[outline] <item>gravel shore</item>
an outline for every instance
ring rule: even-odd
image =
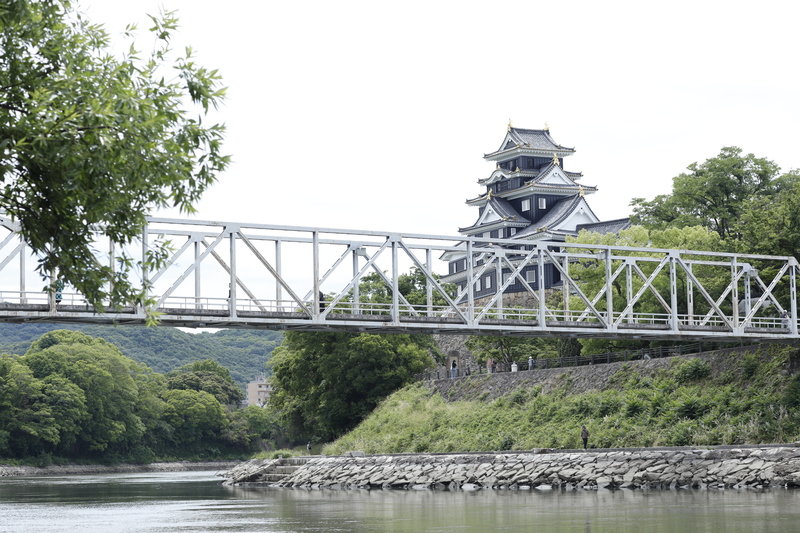
[[[240,463],[240,461],[212,461],[200,462],[179,461],[175,462],[168,462],[145,464],[91,465],[66,465],[60,466],[54,465],[45,467],[0,465],[0,477],[15,476],[50,476],[90,474],[123,473],[156,472],[176,472],[214,470],[225,471]]]

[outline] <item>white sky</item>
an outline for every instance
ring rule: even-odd
[[[81,0],[92,21],[104,23],[112,36],[121,33],[126,23],[140,21],[139,48],[150,47],[145,13],[157,13],[160,6],[178,11],[182,26],[175,44],[192,44],[200,64],[221,70],[230,95],[218,116],[228,127],[225,149],[235,161],[200,203],[197,218],[259,223],[452,234],[476,221],[478,211],[463,204],[485,190],[475,182],[488,176],[495,166],[481,157],[499,148],[510,117],[516,127],[541,128],[546,121],[556,142],[578,149],[565,163],[565,169],[584,172],[583,184],[600,187],[589,202],[601,220],[628,216],[630,199],[670,192],[672,179],[689,164],[715,156],[723,146],[734,145],[778,163],[784,170],[800,166],[797,125],[800,120],[797,25],[800,5],[784,1],[563,2],[378,1],[271,1],[139,0]]]

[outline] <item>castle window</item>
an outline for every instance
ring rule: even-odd
[[[535,283],[536,281],[536,271],[537,270],[533,269],[532,270],[528,270],[526,273],[526,281],[529,283]]]
[[[492,286],[492,280],[491,276],[487,276],[485,279],[485,287],[486,289],[490,289]]]
[[[480,278],[476,281],[475,286],[475,291],[481,291],[481,280]]]
[[[515,235],[517,230],[517,228],[509,228],[509,237]]]
[[[503,284],[505,284],[508,280],[511,275],[511,273],[503,273]]]
[[[524,211],[530,211],[531,207],[530,203],[530,199],[523,199],[521,205],[521,210]]]
[[[546,209],[546,198],[539,198],[538,201],[538,205],[539,209]]]

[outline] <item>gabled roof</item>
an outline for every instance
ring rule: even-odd
[[[589,216],[595,220],[599,220],[589,206],[584,197],[579,194],[575,194],[564,198],[555,204],[548,213],[543,216],[535,225],[532,225],[517,233],[514,237],[521,238],[548,230],[554,231],[560,229],[558,226],[564,222],[581,206],[588,210]]]
[[[497,151],[484,155],[484,158],[489,158],[506,151],[520,147],[524,147],[533,150],[544,151],[550,153],[559,153],[563,155],[568,155],[574,152],[574,148],[563,147],[554,141],[550,135],[549,130],[536,130],[516,128],[510,127],[500,147]]]
[[[574,173],[565,171],[559,166],[552,162],[545,167],[541,169],[538,176],[530,182],[540,184],[552,184],[569,187],[581,187],[585,192],[592,193],[597,191],[596,186],[579,186],[576,182]]]
[[[621,231],[630,228],[632,224],[629,218],[622,218],[624,219],[619,219],[588,224],[581,224],[576,227],[576,232],[584,230],[602,234],[614,233],[617,234]]]
[[[458,229],[460,233],[466,233],[485,226],[495,226],[499,224],[505,226],[522,227],[530,224],[530,220],[524,217],[511,206],[509,202],[504,199],[491,196],[481,215],[473,226]]]
[[[488,185],[504,179],[509,179],[513,177],[519,176],[523,178],[523,180],[530,177],[536,178],[553,166],[552,162],[549,165],[541,169],[536,170],[528,169],[523,169],[518,171],[514,170],[507,170],[499,168],[495,169],[488,178],[480,179],[477,182],[482,185]],[[560,169],[564,174],[574,181],[576,181],[583,177],[582,172],[566,171],[568,170]]]

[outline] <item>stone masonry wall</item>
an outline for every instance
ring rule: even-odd
[[[528,390],[540,386],[545,394],[557,389],[564,389],[566,393],[572,394],[595,390],[603,390],[616,386],[615,376],[619,373],[634,370],[644,377],[657,375],[661,371],[690,359],[698,358],[708,362],[711,368],[712,376],[720,375],[739,362],[744,352],[760,352],[764,357],[769,347],[765,345],[736,348],[704,353],[655,359],[561,368],[539,369],[527,371],[472,375],[452,379],[448,378],[423,382],[426,387],[438,393],[447,401],[493,400],[521,388]],[[796,372],[800,366],[800,352],[795,352],[783,372],[790,374]]]
[[[466,454],[394,455],[348,457],[322,457],[312,458],[288,477],[272,486],[313,489],[406,489],[463,490],[496,489],[525,490],[531,489],[698,488],[755,488],[800,486],[800,447],[785,445],[772,447],[698,449],[691,448],[606,450],[553,452],[549,450],[536,450],[529,452]]]

